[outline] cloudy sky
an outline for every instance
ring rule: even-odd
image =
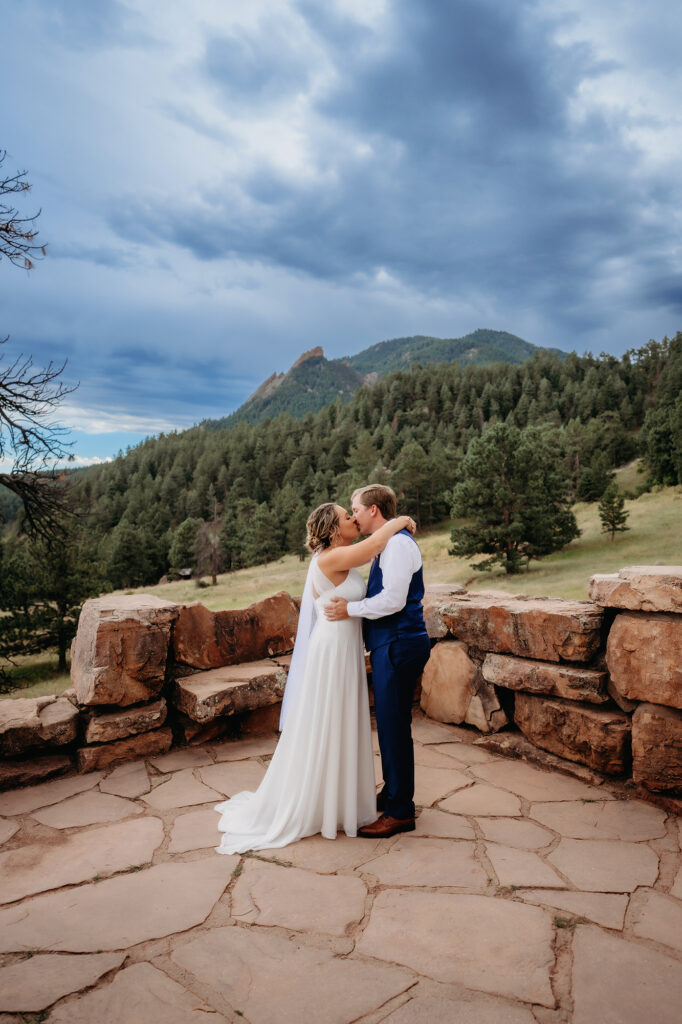
[[[353,353],[384,339],[418,333],[454,338],[480,327],[508,330],[538,345],[616,354],[682,328],[682,114],[682,22],[668,0],[359,0],[17,0],[3,9],[1,148],[8,150],[4,171],[26,170],[33,187],[21,209],[43,209],[38,223],[49,254],[30,275],[0,262],[0,335],[12,335],[3,353],[30,352],[38,364],[68,358],[66,377],[81,384],[62,409],[62,419],[73,428],[78,460],[104,458],[150,433],[182,427],[235,409],[270,372],[286,370],[302,351],[320,343],[329,357]]]

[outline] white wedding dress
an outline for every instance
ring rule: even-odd
[[[333,586],[313,559],[309,572],[316,615],[295,693],[289,703],[282,733],[266,774],[256,792],[241,792],[215,808],[221,815],[218,827],[224,834],[217,852],[227,854],[279,847],[321,832],[325,838],[334,839],[339,828],[354,838],[358,827],[376,820],[376,799],[367,686],[360,618],[327,621],[322,608],[332,595],[358,601],[365,596],[365,583],[359,572],[352,568],[341,585]]]

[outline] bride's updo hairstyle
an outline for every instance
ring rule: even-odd
[[[306,544],[309,550],[314,554],[329,547],[338,531],[338,513],[337,506],[333,503],[326,503],[317,507],[309,516],[306,525],[307,533]]]

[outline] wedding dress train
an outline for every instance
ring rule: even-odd
[[[309,570],[309,582],[314,590],[315,621],[307,645],[304,662],[294,695],[289,702],[282,733],[266,774],[256,792],[241,792],[215,808],[221,815],[218,827],[224,834],[217,852],[229,854],[284,846],[301,838],[319,833],[332,840],[340,828],[349,836],[356,836],[358,827],[376,820],[376,798],[367,687],[360,618],[328,621],[321,610],[332,595],[359,601],[365,594],[365,583],[359,572],[352,568],[341,585],[334,586],[321,571],[314,557]]]

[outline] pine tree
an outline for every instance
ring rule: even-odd
[[[244,524],[243,532],[242,555],[245,565],[254,565],[274,560],[282,554],[282,533],[276,516],[268,507],[266,503],[261,503],[256,507],[253,515],[249,522]]]
[[[5,572],[0,588],[0,657],[9,660],[19,654],[39,653],[46,650],[57,649],[59,671],[67,671],[66,658],[70,643],[76,632],[79,614],[84,600],[98,593],[104,583],[103,568],[98,562],[83,522],[69,515],[60,525],[60,542],[48,541],[43,538],[24,538],[6,555]]]
[[[158,575],[151,553],[155,539],[144,527],[136,527],[125,521],[121,521],[111,535],[109,552],[106,561],[106,575],[114,589],[140,586],[153,582]]]
[[[483,554],[490,556],[472,565],[475,569],[488,570],[500,563],[508,574],[520,571],[524,559],[529,561],[560,549],[580,534],[570,507],[567,476],[556,440],[537,427],[520,431],[517,427],[502,423],[494,425],[470,443],[461,468],[462,479],[453,490],[452,518],[462,518],[467,521],[453,528],[451,554],[459,556]]]
[[[614,475],[608,455],[602,450],[597,450],[592,456],[588,465],[584,467],[580,475],[578,485],[578,499],[585,501],[595,501],[599,499],[613,480]]]
[[[421,526],[425,507],[427,511],[431,480],[427,455],[422,446],[414,441],[409,441],[402,450],[395,469],[395,487],[401,499],[401,505],[407,513],[414,517],[418,526]]]
[[[195,553],[194,549],[198,531],[204,521],[200,518],[190,517],[182,522],[173,533],[168,557],[171,569],[193,568],[196,564]]]
[[[377,449],[368,430],[361,430],[351,447],[350,447],[347,458],[351,487],[361,486],[375,477],[374,471],[380,461]]]
[[[624,508],[624,497],[618,491],[617,484],[613,481],[607,488],[602,496],[598,509],[602,525],[601,530],[606,533],[610,533],[612,542],[614,541],[616,532],[622,532],[630,529],[625,524],[630,514]]]

